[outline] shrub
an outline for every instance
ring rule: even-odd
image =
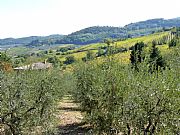
[[[30,134],[39,129],[41,133],[46,133],[50,131],[53,126],[55,110],[57,101],[62,97],[63,93],[63,89],[64,83],[62,78],[61,80],[61,76],[54,72],[50,71],[49,72],[45,71],[23,71],[25,72],[20,72],[8,74],[1,74],[0,81],[0,121],[1,129],[5,130],[11,134],[15,135],[24,134]]]
[[[57,67],[61,67],[62,66],[62,62],[55,56],[51,57],[50,56],[47,60],[47,62],[49,62],[53,64],[53,66],[57,68]]]
[[[74,91],[74,96],[77,101],[80,102],[81,108],[85,111],[86,121],[92,125],[94,129],[97,134],[116,134],[121,133],[130,135],[131,134],[179,134],[179,109],[178,104],[180,100],[178,96],[179,94],[179,88],[178,71],[178,67],[171,65],[171,70],[165,70],[161,72],[157,73],[152,73],[147,72],[147,65],[143,64],[139,69],[139,72],[134,72],[131,68],[126,65],[122,65],[108,59],[102,64],[95,64],[89,63],[82,66],[78,67],[75,74],[77,79],[77,84],[76,91]]]
[[[75,62],[75,60],[74,56],[67,56],[65,62],[64,60],[64,64],[71,64]]]
[[[168,46],[169,44],[169,48],[172,47],[176,46],[177,44],[177,39],[174,38],[169,42]]]
[[[95,57],[92,51],[88,50],[86,54],[86,57],[84,57],[83,56],[82,61],[86,62],[87,61],[93,60]]]

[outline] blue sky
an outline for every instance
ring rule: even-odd
[[[43,36],[53,34],[68,34],[75,31],[91,26],[123,26],[129,23],[145,20],[153,18],[171,18],[180,17],[179,7],[180,3],[180,0],[0,0],[0,38],[15,37],[34,36],[32,35]]]

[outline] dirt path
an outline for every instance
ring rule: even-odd
[[[60,135],[86,135],[89,129],[89,127],[83,123],[83,117],[81,112],[79,108],[77,103],[76,103],[72,100],[70,95],[68,95],[64,97],[60,103],[59,107],[60,113],[60,125],[59,127],[60,131]]]

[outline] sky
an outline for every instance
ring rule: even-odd
[[[180,17],[179,7],[180,3],[180,0],[0,0],[0,39],[5,38],[11,37],[15,38],[31,36],[44,36],[54,34],[69,34],[76,31],[87,27],[94,26],[123,26],[130,23],[156,18],[163,18],[168,19],[173,18]]]

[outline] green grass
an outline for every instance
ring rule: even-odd
[[[32,49],[25,47],[13,47],[15,48],[11,48],[7,51],[8,55],[14,56],[17,55],[15,56],[25,54],[32,51]]]

